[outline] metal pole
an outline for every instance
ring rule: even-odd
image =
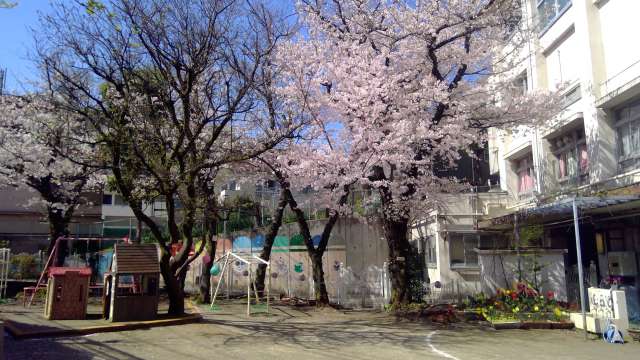
[[[269,313],[270,300],[271,280],[271,269],[270,262],[267,266],[267,277],[268,275],[267,283],[268,281],[267,290],[267,297],[266,301],[267,313]]]
[[[520,242],[520,236],[519,231],[518,216],[517,212],[515,213],[514,214],[514,237],[516,244],[517,262],[518,282],[522,282],[522,270],[521,263]]]
[[[225,273],[225,272],[229,270],[227,269],[229,261],[229,257],[225,254],[225,261],[216,286],[215,291],[212,297],[211,302],[211,308],[213,308],[220,286],[223,281]]]
[[[251,264],[250,262],[248,265],[248,271],[249,269],[247,280],[247,316],[250,316],[250,311],[251,291],[251,273],[252,269]]]
[[[572,205],[573,209],[574,224],[576,245],[578,267],[579,283],[580,297],[582,318],[585,340],[587,339],[586,311],[584,291],[584,280],[582,260],[581,251],[581,244],[580,237],[578,212],[576,202],[574,197]]]

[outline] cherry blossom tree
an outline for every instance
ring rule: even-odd
[[[489,127],[507,128],[520,124],[537,123],[554,113],[555,95],[539,93],[517,94],[508,71],[519,59],[505,52],[505,44],[525,38],[513,33],[520,15],[519,0],[425,0],[416,2],[343,0],[323,1],[302,0],[298,8],[305,33],[279,48],[279,59],[289,67],[292,96],[302,99],[318,120],[318,129],[327,135],[320,144],[316,143],[295,156],[309,183],[316,188],[341,189],[353,182],[356,186],[375,189],[381,201],[380,216],[389,250],[389,268],[392,287],[391,303],[395,305],[409,302],[407,264],[411,249],[407,234],[410,223],[436,204],[440,193],[453,191],[461,185],[451,179],[438,176],[443,168],[454,167],[461,153],[482,141]],[[324,171],[332,176],[316,176]]]
[[[268,96],[276,84],[270,83],[271,63],[274,48],[290,32],[285,22],[275,21],[279,17],[263,5],[230,0],[113,0],[89,4],[58,2],[53,13],[44,17],[38,52],[50,87],[60,100],[59,105],[76,115],[96,142],[96,156],[106,163],[115,185],[138,219],[148,227],[161,249],[160,267],[170,301],[169,314],[179,314],[184,312],[184,278],[189,265],[205,248],[213,256],[212,236],[215,226],[205,226],[208,232],[198,248],[191,254],[194,243],[194,227],[201,221],[213,225],[212,214],[216,208],[213,182],[219,170],[233,163],[255,158],[291,136],[299,126],[295,118],[284,116],[269,116],[271,104]],[[152,218],[142,211],[141,202],[161,198],[166,204],[166,219]],[[90,163],[95,160],[89,159],[77,162]]]
[[[49,224],[49,254],[53,249],[57,238],[69,233],[69,224],[75,211],[80,204],[86,203],[84,192],[95,189],[97,182],[94,170],[74,163],[67,158],[91,150],[86,144],[79,146],[69,143],[71,138],[79,139],[83,137],[69,113],[57,109],[43,96],[0,96],[0,186],[28,187],[37,193],[30,205],[45,209]],[[60,242],[54,265],[59,266],[63,264],[66,251],[66,242]]]

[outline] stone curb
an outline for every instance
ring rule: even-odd
[[[114,332],[144,329],[155,327],[169,326],[186,324],[199,322],[202,318],[202,316],[196,307],[195,307],[187,300],[187,305],[194,313],[177,318],[164,319],[160,320],[138,321],[132,322],[114,323],[107,325],[90,327],[75,329],[49,329],[43,330],[25,331],[16,326],[12,320],[4,320],[4,326],[8,333],[18,340],[36,338],[44,338],[57,337],[86,335],[98,333]]]

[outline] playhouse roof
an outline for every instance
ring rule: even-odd
[[[64,275],[67,273],[73,273],[77,272],[79,275],[86,276],[91,276],[92,270],[91,272],[91,268],[87,267],[50,267],[48,270],[49,276],[51,277],[55,276]]]
[[[122,273],[130,274],[135,273],[159,273],[160,271],[158,256],[158,250],[154,244],[116,244],[114,251],[114,262],[112,267],[112,271],[117,274]]]

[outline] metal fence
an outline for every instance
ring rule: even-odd
[[[453,303],[460,303],[469,296],[474,296],[481,292],[481,285],[479,281],[453,280],[445,283],[439,282],[424,284],[426,293],[424,297],[424,301],[430,304]]]

